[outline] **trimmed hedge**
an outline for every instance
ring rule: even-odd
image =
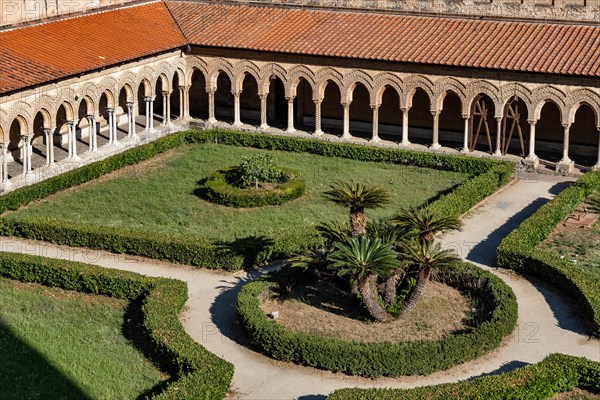
[[[362,145],[329,142],[318,140],[219,130],[196,131],[192,130],[173,134],[100,161],[89,164],[36,184],[18,189],[0,197],[0,214],[20,207],[64,189],[84,183],[125,166],[134,164],[186,143],[204,143],[209,142],[274,150],[311,153],[326,156],[409,165],[470,173],[475,175],[448,194],[442,196],[428,205],[449,215],[461,215],[490,195],[507,182],[514,166],[506,161],[397,149],[371,147]],[[310,228],[283,230],[271,238],[257,237],[242,238],[231,242],[217,242],[197,237],[168,235],[155,232],[86,225],[46,218],[3,216],[0,220],[0,235],[11,235],[76,247],[85,247],[166,260],[191,265],[232,270],[248,267],[272,258],[299,252],[315,243],[318,236],[315,230]]]
[[[166,400],[173,399],[187,400],[204,399],[222,399],[228,391],[233,374],[233,365],[211,353],[192,339],[185,331],[179,320],[179,315],[187,298],[187,285],[181,281],[163,278],[150,278],[134,273],[103,268],[87,264],[20,254],[1,252],[0,257],[0,275],[14,279],[88,293],[101,294],[115,297],[142,301],[143,327],[149,337],[154,355],[176,373],[175,379],[159,394],[153,398]]]
[[[471,380],[412,389],[345,389],[337,390],[328,396],[329,400],[468,400],[483,399],[490,400],[545,399],[558,393],[580,388],[588,390],[593,393],[600,393],[600,363],[581,358],[560,354],[551,354],[539,363],[526,366],[504,374],[482,377]]]
[[[538,245],[546,239],[561,221],[565,218],[589,195],[600,188],[600,173],[594,172],[588,172],[582,176],[572,185],[560,193],[552,200],[540,208],[530,217],[524,221],[502,241],[497,250],[497,262],[498,266],[536,275],[565,291],[580,304],[593,325],[595,335],[600,337],[600,292],[597,278],[585,269],[555,255],[539,249]]]
[[[276,185],[273,189],[264,189],[242,188],[229,184],[231,177],[239,169],[236,167],[231,167],[214,173],[202,184],[203,196],[209,201],[219,204],[228,206],[241,208],[252,207],[260,207],[270,205],[279,205],[294,199],[298,198],[304,194],[306,187],[304,180],[300,178],[298,173],[289,169],[277,168],[293,178]]]
[[[429,374],[476,358],[498,346],[504,337],[512,332],[517,320],[517,304],[512,290],[499,278],[490,273],[463,262],[457,262],[445,272],[439,273],[436,279],[471,293],[484,299],[487,305],[483,322],[468,333],[453,335],[437,341],[420,341],[393,343],[368,343],[326,338],[301,332],[288,331],[284,327],[268,317],[261,309],[261,297],[272,287],[276,285],[274,276],[268,276],[243,286],[238,296],[237,309],[241,325],[254,345],[273,358],[285,361],[291,361],[336,372],[369,377]]]

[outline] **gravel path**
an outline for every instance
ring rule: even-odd
[[[274,361],[249,349],[236,324],[235,311],[236,296],[240,286],[262,271],[240,272],[234,274],[197,269],[146,259],[83,249],[70,248],[12,238],[2,238],[0,250],[20,252],[89,263],[156,276],[176,278],[187,282],[189,287],[189,300],[181,319],[188,333],[212,352],[235,364],[231,398],[248,399],[319,399],[338,388],[351,387],[410,387],[449,382],[510,370],[542,359],[549,353],[558,352],[600,360],[600,341],[591,339],[583,333],[586,329],[571,304],[549,287],[539,282],[527,280],[509,271],[495,269],[495,249],[503,237],[544,203],[565,187],[569,178],[533,175],[523,177],[480,205],[466,217],[463,231],[447,235],[441,239],[445,245],[455,247],[463,258],[475,263],[499,276],[513,288],[519,303],[518,327],[500,348],[477,360],[424,377],[386,378],[374,380],[352,377]]]

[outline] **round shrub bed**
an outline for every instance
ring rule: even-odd
[[[271,205],[279,205],[291,200],[298,198],[304,194],[306,185],[297,172],[289,169],[282,168],[278,168],[286,178],[285,181],[277,184],[272,188],[265,189],[245,188],[239,187],[233,184],[236,180],[239,171],[239,167],[231,167],[213,173],[203,184],[203,197],[207,200],[211,202],[227,206],[242,208],[251,207],[257,207]]]
[[[259,347],[266,354],[278,360],[294,362],[336,372],[369,377],[412,375],[422,375],[449,368],[455,365],[474,359],[499,346],[503,338],[514,330],[517,317],[517,303],[513,292],[502,280],[490,273],[463,262],[457,262],[447,270],[435,273],[435,280],[456,288],[479,300],[482,304],[481,322],[468,333],[461,333],[446,337],[441,340],[369,343],[326,338],[301,332],[289,331],[266,315],[261,308],[261,302],[278,283],[278,274],[268,275],[259,280],[248,283],[241,290],[238,296],[237,310],[241,324],[253,344]]]

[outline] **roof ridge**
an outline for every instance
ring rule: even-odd
[[[3,26],[0,26],[0,33],[18,30],[47,24],[55,22],[63,21],[80,18],[87,16],[96,15],[120,9],[124,9],[136,7],[148,4],[161,2],[165,3],[165,0],[128,0],[127,2],[112,4],[105,6],[93,8],[86,10],[78,11],[66,14],[60,14],[48,17],[32,20],[20,22]]]

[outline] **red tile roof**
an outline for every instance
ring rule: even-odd
[[[360,12],[284,8],[181,1],[157,1],[17,28],[0,32],[0,94],[176,48],[186,44],[287,53],[413,63],[599,77],[600,73],[600,26],[552,23],[481,20],[442,17],[397,15]]]
[[[88,71],[172,49],[186,44],[186,40],[163,2],[154,2],[141,5],[115,9],[103,12],[32,25],[0,32],[0,94],[14,90]]]
[[[331,11],[311,9],[300,9],[176,1],[167,1],[169,7],[191,44],[209,46],[287,53],[466,67],[559,74],[600,76],[600,25],[582,25],[557,23],[480,20],[463,18],[395,15],[346,11]]]

